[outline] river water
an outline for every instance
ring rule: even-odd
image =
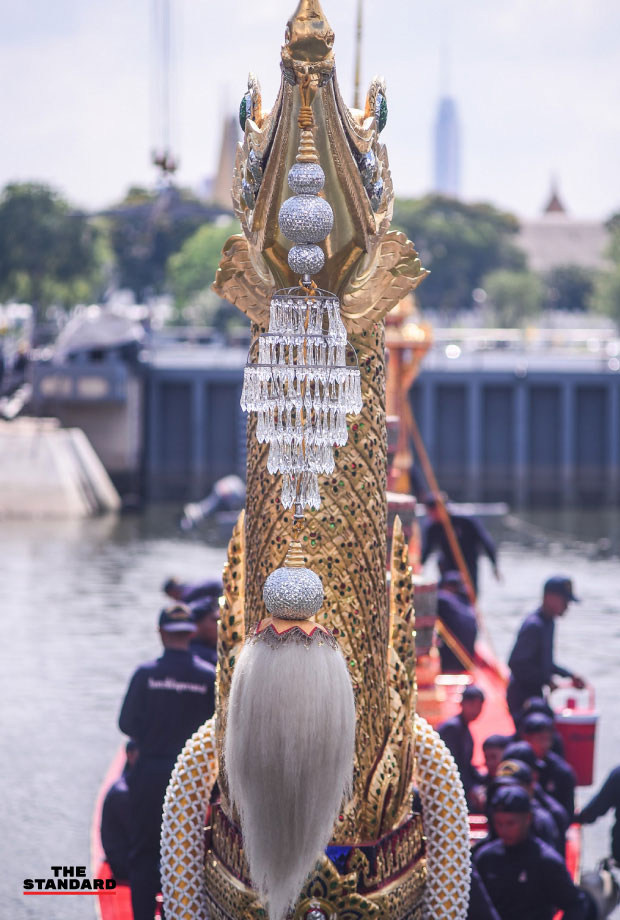
[[[90,898],[23,897],[23,878],[49,877],[51,865],[90,865],[89,837],[93,803],[107,767],[122,739],[115,722],[128,679],[137,663],[160,653],[154,620],[162,604],[161,583],[171,573],[190,580],[220,573],[226,550],[178,533],[173,510],[157,509],[140,515],[75,522],[3,522],[0,534],[0,602],[3,641],[0,648],[0,683],[1,773],[0,917],[45,920],[94,920],[94,905]],[[600,714],[596,766],[597,784],[620,759],[620,723],[618,716],[620,632],[619,515],[612,513],[533,515],[489,522],[492,530],[501,541],[502,583],[497,583],[483,562],[481,603],[497,654],[505,660],[521,618],[536,606],[541,585],[549,574],[570,573],[583,603],[573,606],[556,629],[556,659],[594,681]],[[584,861],[588,867],[608,852],[609,826],[608,818],[585,830]]]

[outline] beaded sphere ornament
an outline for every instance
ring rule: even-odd
[[[289,548],[283,566],[273,571],[266,579],[263,589],[263,597],[267,610],[271,615],[280,619],[305,620],[315,615],[323,605],[324,591],[320,577],[313,571],[305,566],[301,546],[298,542],[292,542]]]

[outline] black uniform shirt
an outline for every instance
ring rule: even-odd
[[[615,809],[615,823],[612,830],[612,855],[615,860],[620,863],[620,765],[612,771],[599,791],[582,810],[577,818],[581,824],[589,824],[605,814],[611,809]]]
[[[119,717],[119,726],[122,732],[136,740],[140,750],[140,759],[147,758],[175,759],[181,751],[186,741],[214,712],[214,694],[215,670],[213,666],[187,651],[166,649],[160,659],[141,665],[131,679]]]
[[[528,616],[522,624],[508,662],[514,681],[518,684],[523,700],[532,697],[542,697],[543,688],[549,684],[553,674],[568,677],[572,676],[571,672],[555,664],[553,658],[554,622],[553,618],[544,616],[540,607],[535,612]]]
[[[475,866],[472,863],[471,872],[470,894],[467,917],[467,920],[501,920],[491,901],[478,872]]]
[[[215,667],[217,663],[217,649],[200,639],[196,638],[190,641],[190,652],[194,655],[211,664]]]
[[[472,786],[478,783],[482,783],[484,779],[472,764],[474,744],[470,729],[460,714],[441,724],[438,728],[438,733],[452,754],[457,765],[466,794],[468,794]]]
[[[438,617],[451,634],[461,643],[469,656],[473,658],[477,629],[475,613],[470,603],[452,592],[440,590],[437,595],[437,613]],[[440,647],[440,654],[442,671],[458,671],[463,670],[465,666],[446,643]]]
[[[123,775],[111,786],[106,794],[103,804],[101,822],[101,842],[108,862],[115,878],[124,880],[128,878],[129,871],[128,867],[131,836],[131,820],[129,806],[129,793],[125,775]]]
[[[463,515],[449,514],[451,523],[475,589],[477,585],[477,564],[478,556],[484,552],[495,566],[497,560],[495,544],[486,530],[478,520]],[[423,564],[434,550],[439,550],[439,564],[442,572],[458,569],[443,524],[439,521],[433,521],[426,526],[423,532],[421,559]]]
[[[525,842],[513,847],[506,847],[500,839],[485,844],[474,852],[473,859],[491,899],[502,920],[551,920],[558,909],[564,910],[563,920],[585,920],[587,913],[586,899],[573,883],[562,859],[551,847],[531,835]]]
[[[574,797],[576,782],[575,772],[567,762],[550,751],[544,761],[544,767],[540,769],[539,781],[542,788],[548,795],[553,797],[566,811],[570,822],[573,818],[574,812]]]

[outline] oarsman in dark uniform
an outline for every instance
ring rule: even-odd
[[[477,633],[477,627],[475,611],[469,599],[462,577],[458,571],[448,571],[443,574],[440,580],[437,596],[437,615],[442,624],[463,648],[470,659],[474,657],[474,650]],[[441,668],[442,672],[458,672],[466,669],[466,664],[451,648],[443,637],[439,648],[440,654]]]
[[[195,637],[190,641],[190,651],[215,666],[217,662],[217,644],[218,624],[220,617],[219,596],[207,596],[191,604],[190,607],[197,630]]]
[[[515,783],[523,788],[528,794],[530,798],[532,817],[532,830],[534,835],[552,847],[563,857],[565,852],[565,839],[561,834],[550,812],[546,810],[534,795],[535,785],[531,768],[523,762],[515,760],[505,760],[499,766],[496,779],[497,783]],[[492,800],[492,794],[488,797]]]
[[[473,859],[496,910],[502,920],[551,920],[558,909],[563,909],[563,920],[587,920],[590,909],[588,897],[573,884],[563,860],[552,848],[531,834],[532,820],[529,795],[520,787],[507,785],[498,789],[491,803],[492,820],[497,839],[484,844],[474,852]]]
[[[554,721],[544,714],[535,712],[528,715],[522,721],[520,731],[522,739],[530,745],[541,764],[539,772],[539,781],[541,786],[547,794],[555,798],[567,812],[570,822],[574,814],[574,801],[576,782],[576,777],[574,771],[570,765],[560,757],[552,752],[551,747],[553,742],[554,728]]]
[[[126,762],[121,776],[108,790],[103,803],[100,832],[102,845],[113,875],[118,880],[126,881],[129,877],[129,856],[131,841],[131,818],[127,780],[137,761],[138,755],[138,747],[135,741],[129,740],[126,746]]]
[[[478,559],[481,554],[487,555],[491,562],[495,576],[499,579],[496,546],[491,537],[480,522],[472,517],[449,513],[449,517],[471,579],[475,593],[478,594]],[[425,501],[428,520],[423,531],[421,559],[423,564],[434,551],[439,551],[439,566],[441,573],[458,570],[458,566],[452,550],[441,519],[436,496],[428,496]]]
[[[612,770],[601,788],[581,811],[575,816],[575,820],[582,824],[590,824],[607,813],[612,807],[615,811],[615,822],[612,829],[611,842],[612,856],[616,863],[620,865],[620,765]]]
[[[558,801],[543,790],[539,783],[540,771],[544,766],[543,762],[538,760],[531,745],[524,741],[518,741],[508,745],[504,752],[504,759],[516,760],[526,763],[532,772],[532,777],[534,784],[534,797],[546,811],[550,813],[557,827],[561,841],[565,842],[565,836],[569,826],[569,818],[567,812]]]
[[[542,604],[534,613],[527,617],[521,626],[508,663],[511,671],[511,676],[507,692],[508,706],[516,726],[521,709],[526,700],[531,697],[543,697],[544,688],[554,686],[554,675],[571,678],[574,686],[581,689],[585,685],[583,680],[568,670],[556,664],[553,659],[554,620],[565,613],[570,602],[578,600],[573,593],[572,583],[569,578],[562,576],[553,576],[547,580],[544,586]]]
[[[547,701],[541,697],[533,697],[526,700],[522,708],[519,716],[516,731],[513,740],[520,740],[520,727],[527,716],[535,712],[542,713],[550,718],[554,724],[554,730],[552,746],[552,751],[564,759],[564,744],[560,735],[555,726],[555,715],[553,710]]]
[[[486,785],[495,778],[499,766],[503,758],[505,750],[510,740],[507,736],[499,734],[493,734],[486,738],[482,746],[487,772],[485,779]]]
[[[139,759],[128,781],[132,823],[132,841],[129,870],[134,920],[153,920],[156,895],[160,888],[159,863],[159,847],[162,810],[166,790],[174,764],[186,741],[214,712],[215,668],[189,652],[189,643],[196,630],[190,609],[182,604],[175,604],[161,611],[159,629],[164,651],[160,659],[139,666],[131,679],[119,717],[120,730],[135,739],[139,747]]]
[[[176,577],[170,577],[164,583],[162,587],[163,592],[173,599],[189,605],[200,599],[208,597],[213,597],[217,598],[223,593],[223,587],[221,581],[217,580],[206,580],[201,582],[191,583],[186,583],[182,582]]]
[[[484,778],[472,764],[474,744],[469,725],[480,715],[485,699],[484,694],[480,688],[474,685],[469,685],[463,691],[461,703],[461,712],[457,715],[441,724],[438,728],[438,733],[454,757],[462,782],[467,797],[470,793],[473,787],[484,782]]]

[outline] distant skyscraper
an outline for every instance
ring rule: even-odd
[[[451,97],[444,96],[440,99],[435,127],[434,174],[434,190],[441,194],[452,197],[459,197],[460,191],[460,131],[456,103]]]
[[[236,157],[237,144],[240,137],[239,121],[237,115],[229,115],[224,118],[222,129],[222,137],[217,169],[211,191],[211,198],[214,203],[228,210],[232,210],[231,191],[233,171]]]

